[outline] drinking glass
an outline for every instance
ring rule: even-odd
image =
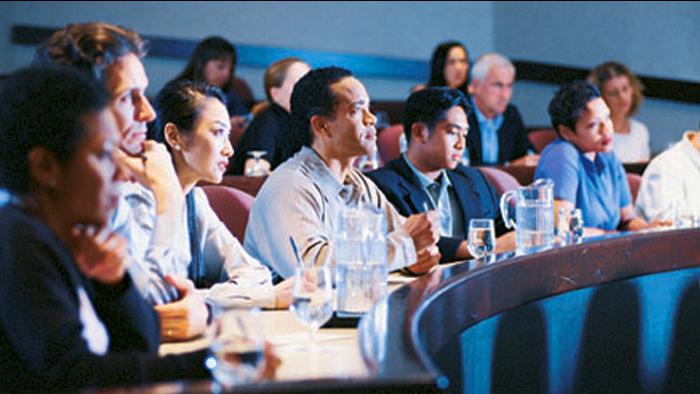
[[[582,215],[581,210],[577,208],[570,210],[564,208],[560,208],[558,213],[557,234],[561,243],[564,245],[577,244],[581,242],[584,230]]]
[[[235,385],[250,383],[258,379],[265,366],[264,348],[265,342],[261,313],[258,308],[242,308],[225,305],[212,304],[213,321],[206,331],[211,340],[209,348],[210,353],[205,362],[206,367],[210,370],[215,381],[226,388],[230,388]]]
[[[357,168],[364,172],[375,170],[379,168],[379,159],[378,150],[376,146],[370,151],[368,155],[363,156],[358,159],[356,166]]]
[[[292,301],[290,309],[301,323],[309,328],[309,337],[310,345],[309,350],[316,350],[315,335],[316,331],[331,318],[333,311],[333,294],[330,270],[327,266],[320,266],[303,265],[295,267],[294,280],[292,292]]]
[[[494,223],[492,219],[471,219],[469,223],[468,240],[468,251],[477,259],[481,259],[494,251],[496,245]]]
[[[267,152],[263,150],[255,150],[247,152],[254,160],[254,164],[249,168],[245,175],[251,177],[256,177],[265,176],[269,174],[268,170],[261,161],[261,159]]]

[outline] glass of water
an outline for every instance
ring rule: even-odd
[[[478,261],[494,251],[496,246],[494,223],[492,219],[471,219],[469,223],[468,240],[468,250]]]
[[[294,280],[292,292],[292,301],[290,309],[301,323],[309,328],[310,345],[309,350],[315,350],[315,334],[317,330],[331,318],[333,311],[333,297],[332,282],[330,270],[326,265],[320,266],[300,265],[295,269]]]
[[[267,167],[263,163],[261,160],[262,158],[267,152],[263,150],[254,150],[247,153],[252,157],[254,161],[253,165],[249,167],[245,175],[251,177],[257,177],[269,175],[269,171]]]
[[[582,211],[577,208],[569,210],[562,207],[559,210],[558,214],[557,235],[561,243],[565,245],[577,244],[581,242],[584,234],[584,227],[582,215]]]
[[[208,328],[207,333],[211,340],[209,348],[210,354],[206,360],[206,367],[210,370],[215,381],[227,389],[240,384],[250,383],[257,380],[261,375],[265,366],[264,348],[265,344],[264,329],[260,310],[256,308],[244,308],[216,304],[212,306],[213,319],[211,324]]]

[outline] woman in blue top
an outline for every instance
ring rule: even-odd
[[[605,230],[637,230],[649,227],[647,222],[636,216],[632,203],[632,199],[624,168],[619,160],[612,151],[612,127],[609,109],[594,86],[582,81],[576,81],[561,88],[555,95],[548,108],[552,124],[560,137],[544,149],[535,173],[535,178],[551,178],[554,182],[555,213],[561,208],[568,210],[575,208],[581,209],[585,226]]]

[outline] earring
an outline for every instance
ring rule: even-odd
[[[180,149],[180,145],[178,144],[174,144],[174,149],[179,151]]]

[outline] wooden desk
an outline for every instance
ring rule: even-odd
[[[377,350],[371,355],[381,377],[389,378],[415,374],[428,374],[441,387],[459,391],[479,387],[488,392],[494,382],[470,381],[465,380],[501,368],[490,359],[480,364],[468,364],[474,369],[450,370],[471,355],[496,351],[499,338],[511,338],[510,353],[525,359],[520,365],[536,364],[542,367],[545,391],[571,388],[573,371],[564,369],[586,362],[568,354],[565,363],[558,363],[567,353],[566,341],[552,342],[551,338],[573,337],[590,339],[589,324],[582,328],[580,320],[603,321],[594,339],[615,333],[614,341],[591,355],[592,359],[618,353],[615,348],[629,342],[643,360],[628,364],[613,363],[613,377],[636,374],[642,387],[652,387],[651,392],[664,388],[665,366],[686,365],[693,375],[700,366],[700,292],[697,287],[700,262],[700,229],[688,229],[602,236],[580,245],[552,249],[525,256],[501,255],[495,262],[485,265],[459,264],[436,271],[400,288],[367,315],[360,326],[360,346]],[[663,316],[665,309],[658,309],[654,292],[677,288],[689,290],[690,298],[686,297],[686,291],[676,297],[672,316]],[[501,316],[508,322],[495,338],[494,345],[477,349],[484,341],[485,325],[495,329],[503,326],[493,320]],[[384,336],[372,335],[376,322],[389,321]],[[535,380],[529,369],[506,369],[506,375],[514,376],[525,371],[526,379]],[[601,299],[607,307],[624,300],[623,314],[611,307],[593,308]],[[589,291],[596,296],[582,303],[576,298],[579,291]],[[607,384],[609,380],[592,375],[584,384]],[[655,331],[656,327],[643,328],[667,318],[663,333]],[[651,341],[656,353],[644,354],[651,348],[641,348],[641,340]],[[671,350],[680,350],[684,362],[676,363]],[[522,318],[528,314],[538,316],[543,308],[547,309],[543,319]],[[638,280],[648,282],[645,288],[626,282]],[[645,331],[619,330],[619,327],[642,327]],[[571,316],[580,323],[573,324],[561,315]],[[531,321],[541,321],[535,330],[528,325]],[[653,314],[628,313],[643,309]],[[582,346],[580,351],[588,357],[587,348]],[[552,306],[556,307],[555,316],[549,315]],[[627,315],[637,319],[628,322]],[[566,302],[557,304],[562,296]],[[544,352],[544,358],[534,358]]]

